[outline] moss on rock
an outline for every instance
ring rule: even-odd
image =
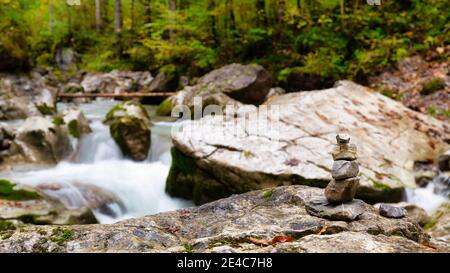
[[[172,110],[173,107],[171,97],[167,98],[157,107],[156,111],[157,115],[162,116],[168,116],[171,114]]]
[[[56,113],[57,111],[56,106],[49,106],[48,104],[42,103],[44,104],[36,104],[36,108],[38,109],[41,114],[46,115],[52,115]]]
[[[13,183],[9,181],[4,179],[0,179],[0,199],[8,200],[13,201],[17,201],[30,200],[39,199],[40,195],[36,192],[21,189],[17,190],[13,189],[16,185]]]
[[[444,88],[445,88],[445,82],[443,79],[439,78],[434,78],[424,83],[422,89],[420,93],[423,95],[429,95],[435,92]]]
[[[78,122],[77,120],[71,120],[68,124],[68,126],[69,134],[76,138],[80,138],[81,134]]]

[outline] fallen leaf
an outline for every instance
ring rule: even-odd
[[[289,242],[294,241],[294,238],[290,236],[278,235],[280,236],[275,236],[272,240],[271,242],[272,244],[281,243]]]

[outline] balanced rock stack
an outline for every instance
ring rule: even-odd
[[[332,152],[334,162],[331,173],[333,178],[327,186],[325,190],[325,196],[330,203],[343,203],[352,201],[356,193],[356,191],[359,185],[359,167],[357,161],[357,149],[356,145],[350,143],[350,136],[343,134],[339,134],[336,136],[337,142]]]

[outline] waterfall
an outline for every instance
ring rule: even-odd
[[[80,140],[80,144],[74,139],[74,145],[78,145],[78,158],[75,162],[64,161],[52,168],[39,170],[16,171],[8,175],[12,181],[38,188],[46,194],[59,200],[69,208],[91,207],[100,223],[110,223],[129,218],[143,216],[185,207],[192,206],[192,202],[171,197],[165,193],[165,184],[171,162],[170,149],[171,145],[170,134],[171,123],[163,122],[152,125],[152,142],[151,153],[145,162],[134,162],[123,157],[120,150],[110,135],[108,127],[101,122],[106,113],[115,103],[110,101],[99,101],[88,104],[83,104],[79,106],[91,122],[92,133]],[[68,106],[61,103],[59,109],[63,110]]]

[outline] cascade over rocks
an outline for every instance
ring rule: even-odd
[[[345,152],[334,150],[335,137],[336,131],[351,134],[352,142],[358,146],[360,179],[356,197],[370,203],[401,201],[405,187],[415,187],[414,162],[434,160],[444,151],[449,149],[450,127],[443,122],[428,116],[412,111],[401,104],[372,90],[348,81],[340,81],[334,88],[318,91],[292,93],[275,97],[263,106],[279,108],[278,116],[262,112],[258,118],[255,110],[238,117],[209,116],[187,124],[172,137],[174,145],[172,166],[167,182],[167,191],[174,196],[193,199],[198,205],[237,193],[283,185],[304,184],[323,188],[331,181],[333,160],[329,155],[331,151],[335,160],[356,160],[356,151],[350,145]],[[257,125],[244,128],[244,124]]]
[[[430,247],[429,237],[418,225],[407,218],[399,219],[391,219],[380,216],[372,206],[356,200],[359,216],[352,221],[337,221],[320,218],[309,214],[304,204],[323,197],[323,189],[304,186],[289,186],[270,189],[270,196],[263,191],[256,191],[230,197],[195,208],[183,209],[140,218],[132,219],[110,225],[64,226],[58,228],[70,230],[73,236],[59,244],[49,239],[58,227],[52,226],[37,227],[33,226],[24,227],[24,232],[13,231],[9,233],[8,238],[0,240],[0,252],[176,252],[255,252],[409,252],[435,252],[441,250]],[[293,237],[292,241],[281,243],[272,243],[272,239],[279,235]]]

